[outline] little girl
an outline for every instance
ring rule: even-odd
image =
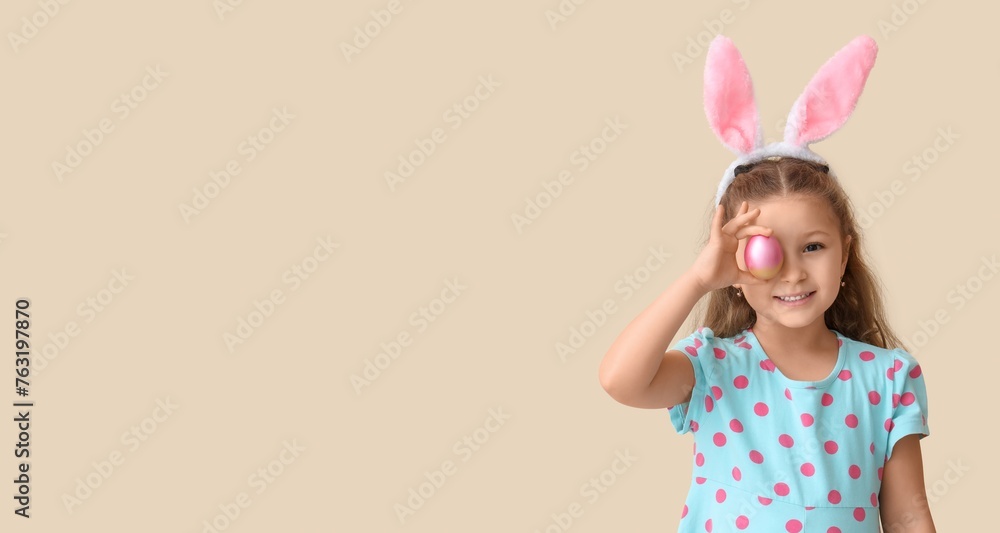
[[[692,481],[680,518],[679,532],[792,532],[851,533],[884,531],[935,532],[926,498],[919,439],[929,435],[927,397],[921,367],[893,333],[884,314],[877,281],[863,257],[861,235],[844,190],[825,162],[805,146],[837,129],[851,112],[874,58],[874,41],[864,36],[854,40],[823,67],[793,107],[784,141],[763,147],[756,112],[740,108],[754,105],[749,75],[731,42],[719,35],[709,49],[706,70],[706,107],[714,131],[741,156],[730,166],[719,188],[708,242],[692,265],[620,334],[599,365],[601,386],[618,402],[638,408],[666,408],[677,433],[694,433]],[[747,239],[760,234],[780,242],[783,259],[774,276],[764,280],[749,273],[744,256]],[[705,294],[710,295],[701,327],[666,350],[685,319]],[[865,67],[854,91],[828,82],[851,76],[850,65]],[[829,106],[847,92],[850,101],[831,112]],[[823,126],[819,117],[841,116]],[[709,84],[725,84],[719,96]]]

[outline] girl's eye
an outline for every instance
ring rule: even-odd
[[[807,245],[806,244],[806,249],[807,249],[812,246],[817,246],[821,248],[824,246],[820,243],[811,243]]]

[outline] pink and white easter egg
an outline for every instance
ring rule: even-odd
[[[752,275],[763,280],[768,280],[776,276],[780,270],[783,262],[783,255],[781,247],[776,237],[770,237],[762,235],[753,235],[748,240],[745,247],[744,258],[747,268]]]

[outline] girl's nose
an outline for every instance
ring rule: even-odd
[[[806,273],[798,257],[794,254],[790,254],[786,251],[781,269],[778,276],[785,282],[793,283],[801,280],[806,277]]]

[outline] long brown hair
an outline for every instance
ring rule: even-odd
[[[886,317],[882,300],[882,287],[869,266],[862,244],[862,239],[850,200],[836,178],[832,177],[825,166],[796,158],[766,159],[739,173],[719,201],[724,206],[723,225],[737,213],[742,201],[758,203],[774,198],[795,195],[811,196],[827,202],[840,223],[841,237],[852,236],[848,248],[848,258],[842,286],[836,299],[824,316],[827,328],[839,331],[847,337],[887,349],[906,348],[892,330]],[[711,291],[700,324],[711,328],[716,337],[731,337],[756,323],[756,313],[746,300],[736,295],[736,289],[730,286]]]

